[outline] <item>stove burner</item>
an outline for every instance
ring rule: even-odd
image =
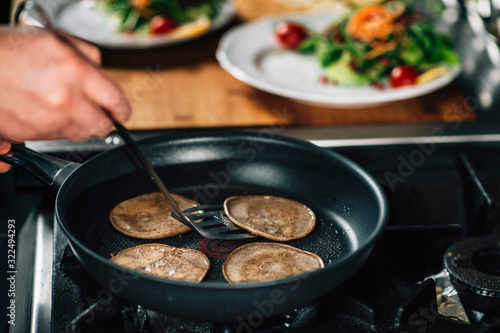
[[[477,312],[486,313],[495,313],[497,318],[500,310],[500,240],[499,236],[480,236],[482,237],[467,238],[457,242],[448,248],[444,256],[444,260],[445,266],[449,272],[453,282],[465,307]]]

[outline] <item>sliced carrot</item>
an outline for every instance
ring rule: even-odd
[[[352,37],[367,42],[377,39],[382,41],[386,40],[393,30],[393,17],[386,7],[381,5],[370,5],[362,8],[356,11],[349,20],[346,27],[346,32]]]

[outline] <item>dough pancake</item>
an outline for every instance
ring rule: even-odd
[[[247,196],[239,196],[231,197],[225,200],[224,205],[225,212],[231,221],[240,227],[255,234],[272,240],[284,242],[305,237],[314,229],[316,221],[315,215],[311,209],[300,203],[289,199],[273,196],[266,196],[251,195]]]
[[[175,219],[171,215],[171,208],[164,196],[159,192],[155,192],[141,195],[125,201],[116,206],[110,213],[110,220],[114,228],[126,235],[138,238],[147,239],[158,239],[176,236],[190,231],[191,229]],[[180,195],[172,194],[174,199],[182,210],[200,205],[199,204]]]
[[[286,244],[276,243],[257,242],[244,245],[238,248],[230,254],[223,264],[223,274],[226,280],[230,283],[262,282],[276,280],[301,274],[323,268],[324,264],[321,258],[315,254],[310,252],[304,251]]]
[[[145,244],[120,251],[116,256],[112,256],[111,261],[123,267],[139,272],[164,278],[192,282],[200,282],[206,274],[210,266],[209,260],[202,252],[192,249],[177,248],[172,246],[161,244]]]

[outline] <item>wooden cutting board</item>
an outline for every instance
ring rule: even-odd
[[[356,109],[319,108],[301,104],[257,90],[237,80],[220,67],[215,57],[215,52],[220,38],[230,27],[267,16],[290,12],[305,11],[305,8],[284,6],[281,0],[235,0],[238,15],[230,24],[216,32],[192,41],[172,46],[138,50],[113,50],[103,49],[103,67],[108,74],[118,82],[129,99],[134,111],[132,117],[126,124],[131,129],[142,130],[180,128],[269,126],[293,125],[298,126],[310,125],[317,126],[352,124],[377,124],[454,121],[466,121],[475,119],[475,114],[467,105],[466,100],[458,87],[454,84],[426,96],[372,108]]]

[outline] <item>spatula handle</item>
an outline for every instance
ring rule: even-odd
[[[185,217],[180,208],[175,201],[159,176],[131,135],[129,131],[120,123],[113,119],[111,113],[107,110],[102,109],[113,122],[114,126],[126,144],[138,161],[143,167],[157,187],[165,197],[168,202],[172,208],[172,216],[182,223],[191,228],[191,222]]]

